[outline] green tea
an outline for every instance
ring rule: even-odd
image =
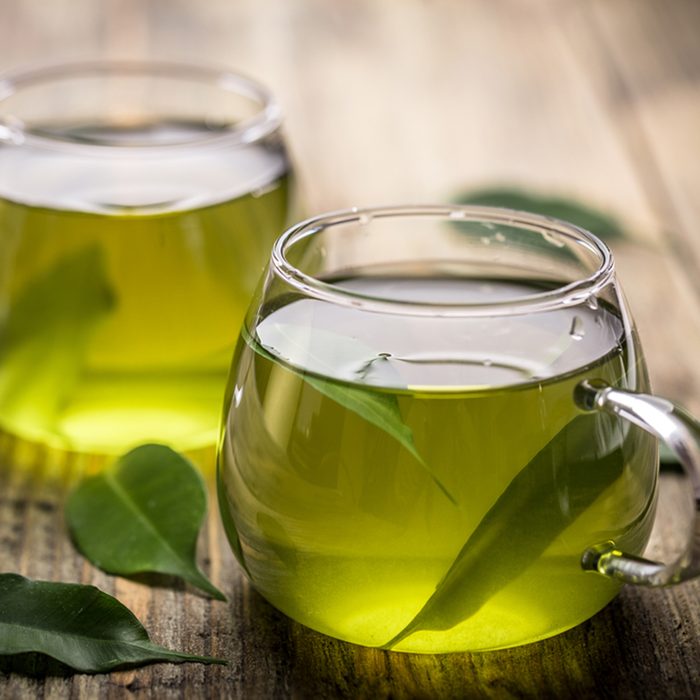
[[[444,318],[373,313],[308,298],[289,297],[261,310],[254,327],[245,327],[229,387],[219,469],[221,513],[232,545],[255,587],[282,612],[318,631],[356,643],[408,651],[486,650],[529,642],[573,626],[600,610],[618,591],[617,583],[580,568],[581,555],[587,547],[610,539],[630,553],[641,553],[649,537],[655,502],[655,443],[646,433],[609,415],[582,413],[573,402],[574,387],[590,377],[636,391],[649,388],[634,335],[612,308],[601,302],[501,318]],[[511,298],[542,289],[531,282],[371,275],[366,273],[334,283],[373,297],[455,303]]]
[[[46,156],[40,168],[22,161],[22,151],[0,153],[0,165],[16,174],[8,191],[0,192],[0,427],[23,437],[66,449],[94,452],[119,452],[144,441],[165,442],[182,449],[214,444],[229,362],[240,323],[273,241],[283,228],[289,203],[288,168],[283,151],[256,144],[222,155],[215,149],[197,150],[175,162],[146,154],[135,163],[127,159],[77,163],[69,176],[61,159]],[[172,126],[164,126],[164,133],[172,138]]]

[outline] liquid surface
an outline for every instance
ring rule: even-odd
[[[28,439],[82,452],[115,453],[145,441],[166,442],[182,450],[214,443],[227,371],[236,334],[273,240],[284,227],[289,201],[287,162],[280,148],[258,144],[232,150],[180,150],[176,156],[72,160],[59,151],[27,152],[21,147],[0,148],[0,427]]]
[[[566,374],[599,359],[601,355],[616,348],[623,331],[621,320],[615,315],[584,306],[566,307],[556,312],[504,317],[466,318],[406,317],[364,312],[311,299],[303,299],[283,307],[259,322],[255,332],[260,344],[282,361],[302,370],[339,380],[380,387],[417,390],[423,387],[444,388],[450,391],[521,384]],[[432,303],[481,302],[518,298],[528,291],[522,284],[500,281],[475,281],[444,278],[410,281],[387,277],[373,277],[370,284],[366,278],[344,280],[335,283],[351,291],[399,301],[421,300]]]
[[[587,547],[609,539],[632,553],[641,553],[649,536],[655,497],[655,445],[646,434],[611,416],[579,412],[572,399],[573,390],[582,379],[597,378],[627,389],[646,390],[646,374],[634,338],[617,315],[602,303],[498,319],[442,319],[374,314],[302,298],[273,310],[240,342],[229,390],[219,469],[221,510],[229,539],[257,589],[283,612],[314,629],[355,643],[421,652],[493,649],[520,644],[555,634],[588,618],[606,604],[619,590],[614,582],[580,569],[580,556]],[[365,294],[462,302],[511,297],[528,291],[528,283],[448,279],[357,278],[339,282]]]

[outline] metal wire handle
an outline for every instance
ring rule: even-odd
[[[579,407],[589,411],[603,411],[627,420],[665,442],[679,459],[692,488],[694,500],[694,513],[684,551],[676,560],[668,564],[626,554],[616,548],[613,542],[600,544],[585,551],[582,557],[582,567],[624,582],[648,586],[662,586],[681,582],[700,575],[700,423],[683,409],[672,402],[659,397],[616,389],[607,385],[586,381],[577,386],[574,397]]]

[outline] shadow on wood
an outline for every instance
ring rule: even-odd
[[[614,688],[622,692],[632,690],[631,681],[626,675],[623,645],[616,635],[616,619],[625,614],[625,601],[617,600],[591,620],[559,636],[534,644],[496,652],[431,655],[424,655],[390,652],[349,644],[315,632],[283,616],[253,590],[247,594],[250,619],[259,621],[250,627],[253,633],[245,643],[257,655],[265,656],[276,672],[289,679],[289,683],[301,697],[370,697],[374,698],[469,697],[531,697],[551,693],[559,697],[589,696],[600,691],[608,693]],[[596,687],[605,682],[605,689]]]

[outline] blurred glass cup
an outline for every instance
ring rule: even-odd
[[[700,490],[700,428],[694,419],[670,402],[650,394],[643,353],[606,245],[590,233],[563,221],[505,209],[451,206],[408,206],[345,211],[319,216],[292,227],[274,245],[267,271],[243,325],[227,392],[218,469],[221,516],[232,547],[255,587],[283,612],[314,629],[359,644],[420,653],[494,649],[532,642],[568,629],[595,614],[617,594],[622,582],[663,586],[700,575],[700,520],[689,518],[683,553],[670,566],[641,558],[653,524],[657,492],[657,437],[666,441],[690,473],[689,507]]]
[[[73,64],[17,73],[0,78],[0,428],[23,438],[66,450],[111,454],[145,441],[163,442],[183,450],[215,443],[225,378],[236,333],[272,242],[284,226],[292,198],[290,165],[280,131],[281,117],[275,101],[265,87],[240,75],[195,66],[164,63],[103,62]]]

